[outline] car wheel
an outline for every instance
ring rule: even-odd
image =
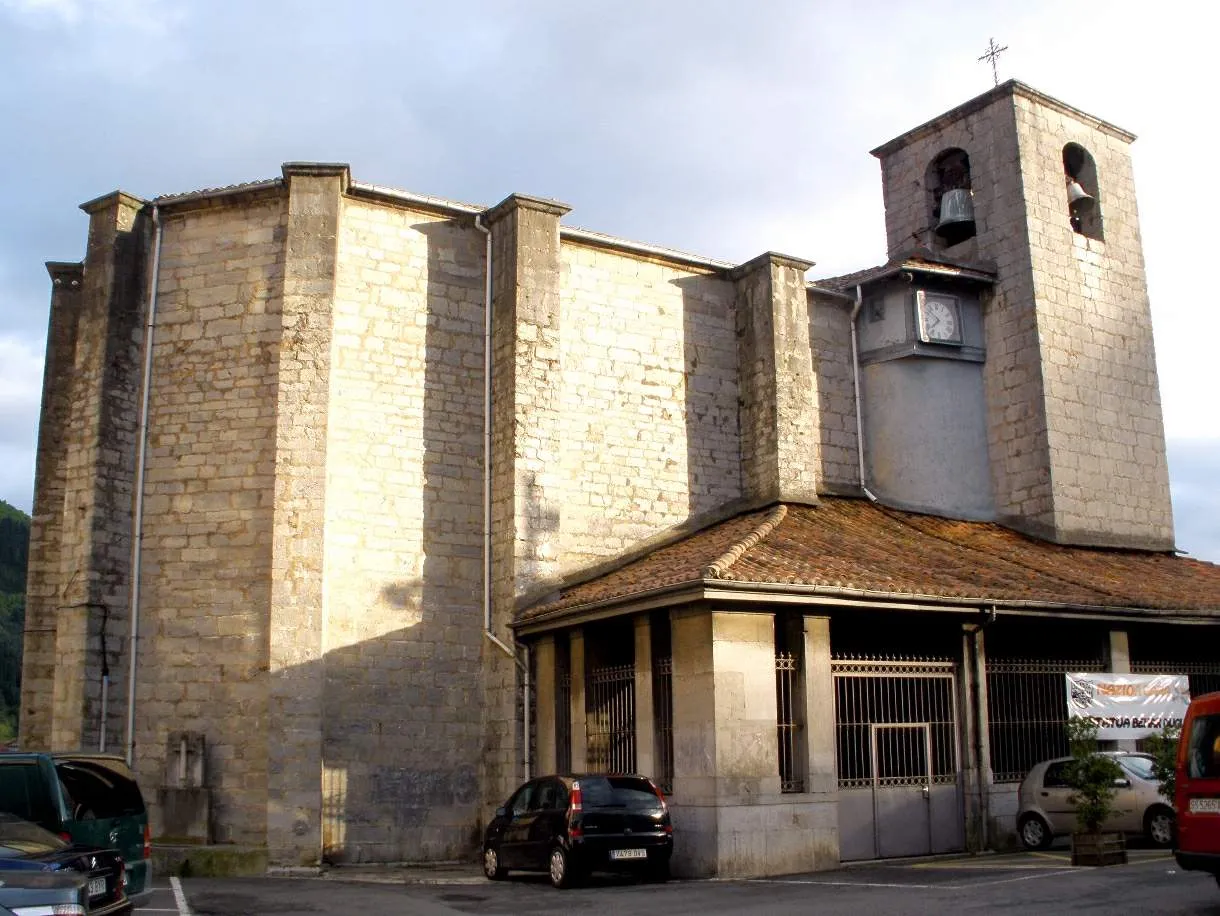
[[[1022,818],[1018,826],[1018,834],[1023,845],[1026,849],[1035,850],[1045,849],[1050,845],[1053,838],[1049,826],[1043,818],[1035,814],[1029,814]]]
[[[499,858],[498,850],[492,847],[488,847],[484,849],[483,862],[483,868],[485,876],[491,880],[499,880],[504,878],[507,874],[507,870],[502,865]]]
[[[1149,810],[1145,816],[1145,832],[1147,837],[1155,846],[1162,847],[1171,846],[1174,840],[1175,818],[1174,812],[1165,806],[1155,806]]]
[[[647,872],[648,880],[658,883],[663,883],[669,880],[670,876],[670,865],[668,860],[664,861],[649,865]]]
[[[556,846],[552,849],[549,861],[549,875],[553,887],[560,889],[571,887],[576,883],[577,875],[569,854],[562,846]]]

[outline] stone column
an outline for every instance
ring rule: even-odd
[[[575,629],[570,632],[569,640],[570,706],[570,759],[572,772],[577,773],[584,771],[587,767],[587,743],[585,687],[585,648],[583,630]]]
[[[770,854],[769,837],[781,828],[769,816],[792,814],[777,804],[781,798],[778,762],[774,621],[770,614],[689,610],[673,615],[674,821],[684,840],[676,855],[675,868],[682,874],[733,876],[766,874],[785,869],[787,862]]]
[[[991,767],[988,729],[985,630],[976,624],[963,624],[957,716],[962,728],[962,768],[966,815],[966,842],[968,850],[977,851],[988,848],[989,842]]]
[[[142,212],[144,202],[120,191],[81,205],[91,218],[70,369],[55,383],[70,388],[61,453],[63,503],[58,580],[64,584],[58,595],[51,744],[57,748],[96,747],[100,736],[101,648],[104,641],[113,678],[108,699],[107,745],[110,749],[123,751],[127,679],[115,675],[126,670],[134,476],[141,376],[141,346],[147,240]]]
[[[20,721],[20,747],[30,750],[51,750],[52,699],[55,679],[57,613],[65,584],[61,575],[60,557],[64,524],[65,454],[70,428],[73,359],[82,298],[83,263],[47,263],[52,283],[52,291],[37,448],[34,502],[31,520],[22,665]]]
[[[813,263],[768,252],[734,269],[730,276],[736,282],[739,378],[742,405],[741,422],[743,485],[746,496],[760,503],[783,501],[813,503],[817,501],[816,469],[820,466],[819,411],[811,341],[809,308],[804,275]]]
[[[323,699],[323,572],[327,415],[338,230],[349,173],[346,165],[287,163],[282,171],[289,190],[279,362],[269,635],[270,695],[268,757],[267,843],[270,863],[283,866],[314,866],[321,858]]]
[[[640,614],[634,618],[634,670],[635,706],[634,713],[636,748],[636,772],[655,778],[656,774],[656,744],[652,669],[653,668],[650,617],[646,614]]]
[[[491,424],[492,630],[505,642],[516,605],[539,583],[553,579],[559,557],[559,516],[562,503],[559,310],[560,296],[559,219],[569,208],[562,204],[514,194],[482,215],[492,241],[492,417]],[[487,751],[482,761],[485,797],[501,800],[517,785],[521,755],[515,698],[518,673],[512,658],[488,639],[484,643],[484,724]]]
[[[833,869],[839,866],[838,809],[838,794],[835,749],[836,740],[834,712],[835,704],[829,617],[803,617],[804,718],[806,743],[805,752],[807,764],[805,792],[808,806],[807,818],[802,825],[809,833],[806,867],[811,870]]]
[[[555,637],[549,634],[540,638],[532,647],[534,665],[536,698],[535,715],[536,758],[533,774],[540,775],[554,773],[557,767],[557,748],[556,743],[558,710],[556,704],[557,663]],[[566,715],[570,712],[565,709],[561,712]]]
[[[1110,672],[1126,674],[1131,672],[1129,640],[1128,632],[1124,630],[1110,630],[1109,635],[1108,650],[1109,666]],[[1137,750],[1137,739],[1119,739],[1113,742],[1115,749],[1133,752]]]

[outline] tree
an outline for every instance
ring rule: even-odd
[[[1151,755],[1153,776],[1159,784],[1159,792],[1171,805],[1174,800],[1176,785],[1176,761],[1181,730],[1179,726],[1166,725],[1161,732],[1145,738],[1145,750]]]
[[[1089,720],[1079,717],[1071,717],[1065,727],[1073,760],[1065,767],[1065,779],[1074,792],[1069,799],[1075,806],[1078,831],[1082,833],[1097,833],[1112,814],[1117,781],[1123,778],[1123,772],[1114,758],[1098,751],[1097,726]]]

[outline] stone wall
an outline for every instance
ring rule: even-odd
[[[324,830],[327,857],[346,861],[453,859],[466,852],[480,813],[477,772],[481,751],[481,599],[483,323],[483,239],[468,219],[460,221],[364,201],[348,200],[344,208],[339,248],[327,444]]]
[[[1159,387],[1128,137],[1061,106],[1048,105],[1026,95],[1015,96],[1017,137],[1023,165],[1023,207],[1028,214],[1039,337],[1043,350],[1045,400],[1055,502],[1055,529],[1058,540],[1168,549],[1173,547],[1173,524]],[[1063,167],[1063,148],[1071,141],[1089,150],[1096,164],[1104,242],[1073,231],[1069,223]]]
[[[222,842],[263,843],[266,829],[269,607],[277,384],[286,210],[282,196],[173,214],[164,220],[151,393],[145,490],[136,764],[150,802],[156,797],[151,788],[164,784],[165,750],[170,731],[191,730],[206,734],[215,839]],[[153,811],[154,835],[160,828],[159,812]]]
[[[714,510],[741,496],[734,285],[711,272],[648,259],[629,253],[565,242],[561,249],[563,477],[567,484],[562,514],[563,550],[561,570],[569,572],[629,550],[641,541],[701,513]]]

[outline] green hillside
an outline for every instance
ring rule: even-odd
[[[15,737],[20,688],[21,661],[30,524],[29,516],[0,499],[0,743],[5,743]]]

